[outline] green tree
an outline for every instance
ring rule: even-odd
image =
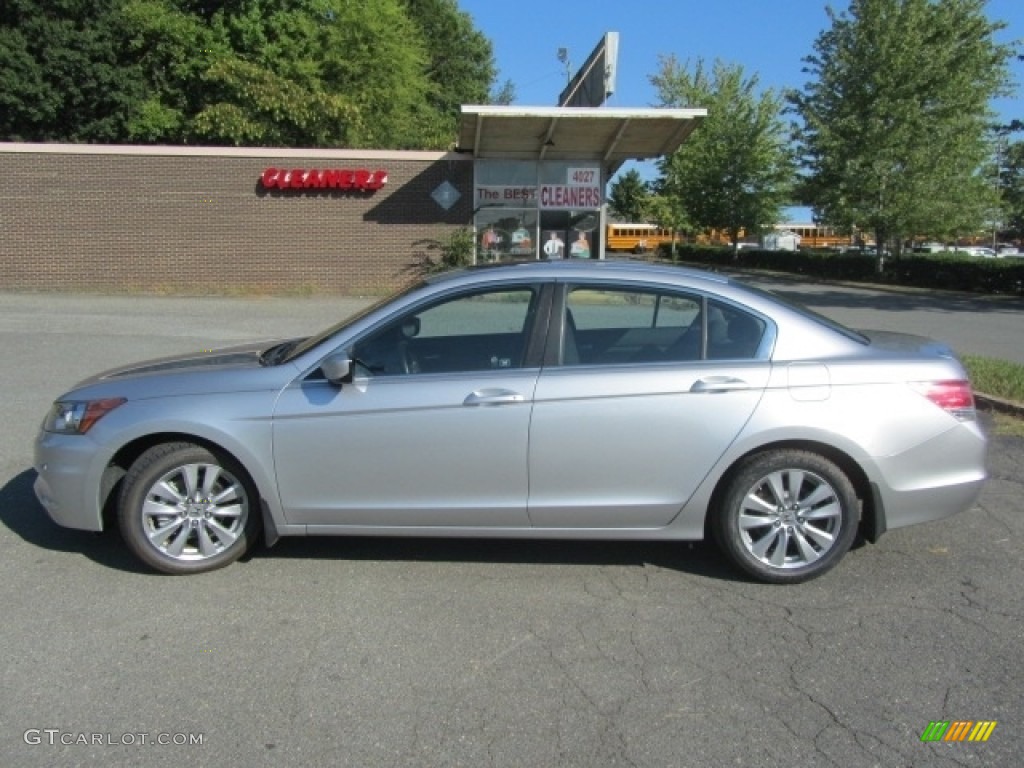
[[[778,218],[781,207],[788,202],[793,175],[793,160],[788,148],[786,127],[781,119],[782,101],[771,89],[758,94],[756,77],[745,78],[742,67],[716,61],[709,71],[702,59],[692,66],[680,64],[674,57],[661,58],[660,72],[650,79],[658,90],[661,105],[672,107],[707,107],[708,115],[690,139],[672,155],[660,161],[661,179],[658,184],[659,191],[673,200],[684,218],[697,228],[726,232],[735,249],[742,231],[756,232],[773,224]]]
[[[0,138],[7,140],[40,141],[109,142],[124,138],[131,117],[144,96],[145,85],[141,72],[124,54],[122,42],[125,34],[124,19],[115,0],[63,0],[55,3],[42,0],[12,0],[0,3]]]
[[[0,138],[11,140],[190,143],[393,148],[445,148],[453,141],[460,102],[487,102],[494,74],[491,46],[451,0],[79,0],[0,0]]]
[[[1001,235],[1004,239],[1018,240],[1024,238],[1024,142],[1014,142],[1007,145],[1003,153],[999,165],[1000,190],[1006,218]]]
[[[251,0],[232,13],[223,11],[213,14],[211,26],[227,52],[216,56],[203,74],[206,101],[195,117],[195,130],[203,140],[214,143],[401,148],[441,146],[447,139],[427,98],[434,90],[426,74],[426,48],[419,30],[407,16],[402,0]]]
[[[643,222],[647,221],[650,192],[636,169],[630,169],[610,183],[608,199],[609,211],[621,221],[630,222]]]
[[[231,50],[227,40],[210,26],[210,19],[216,15],[217,9],[193,9],[194,3],[176,3],[165,0],[128,0],[122,7],[127,32],[124,44],[125,52],[141,72],[147,87],[144,99],[135,106],[127,127],[127,135],[120,140],[141,143],[183,143],[199,138],[195,130],[194,117],[203,108],[211,90],[204,80],[204,75],[214,63],[231,55]]]
[[[517,96],[515,85],[510,79],[506,79],[500,86],[495,85],[489,95],[488,104],[507,106],[513,104]]]
[[[688,232],[692,227],[683,210],[674,198],[655,191],[650,196],[648,200],[648,216],[651,222],[663,228],[671,230],[674,234]],[[671,256],[674,261],[676,256],[677,241],[674,236],[671,246]]]
[[[805,58],[806,70],[814,78],[790,98],[803,123],[797,133],[806,177],[806,192],[819,217],[831,225],[871,232],[879,248],[917,234],[945,238],[978,230],[993,207],[994,185],[983,169],[991,151],[987,135],[992,116],[988,106],[992,97],[1007,92],[1010,47],[997,44],[992,36],[1005,25],[988,21],[984,12],[985,0],[851,0],[848,10],[840,13],[828,8],[831,25],[815,42],[814,54]]]
[[[492,44],[474,25],[471,15],[459,9],[456,0],[404,0],[407,14],[420,31],[426,47],[428,79],[437,87],[428,100],[439,114],[452,121],[453,130],[462,104],[484,104],[488,102],[491,87],[496,75]]]

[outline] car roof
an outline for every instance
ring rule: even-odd
[[[624,259],[605,259],[601,260],[568,260],[530,261],[494,264],[485,264],[439,273],[428,277],[426,283],[437,284],[468,276],[484,273],[525,278],[548,279],[563,277],[573,279],[602,277],[660,281],[684,279],[702,281],[718,285],[736,284],[724,275],[694,268]]]

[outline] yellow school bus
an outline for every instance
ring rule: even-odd
[[[606,241],[606,251],[613,251],[639,253],[655,251],[660,245],[671,243],[677,236],[672,230],[659,227],[653,224],[616,222],[607,225]]]

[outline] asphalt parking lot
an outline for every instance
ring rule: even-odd
[[[32,496],[32,439],[50,400],[86,374],[127,361],[250,339],[313,332],[364,303],[345,299],[107,297],[0,294],[1,375],[5,428],[0,434],[0,584],[3,687],[0,696],[0,765],[401,766],[1018,766],[1024,750],[1024,567],[1024,438],[997,437],[991,443],[989,483],[975,508],[950,520],[890,532],[877,544],[855,548],[836,570],[809,584],[775,588],[741,580],[708,545],[352,539],[286,540],[220,572],[175,579],[145,572],[124,552],[117,535],[80,534],[51,525]],[[817,291],[826,313],[868,315],[874,327],[927,328],[962,351],[1003,357],[984,346],[1024,330],[1024,307],[1007,301],[984,312],[956,300],[910,307],[909,300],[831,288]],[[988,742],[922,743],[920,736],[932,721],[997,721]]]

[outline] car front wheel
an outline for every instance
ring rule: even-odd
[[[847,475],[833,462],[815,453],[800,450],[780,449],[751,456],[736,470],[721,497],[712,521],[713,531],[720,546],[733,563],[746,573],[762,581],[774,583],[796,583],[816,577],[835,566],[850,547],[855,537],[860,515],[859,500]]]
[[[257,496],[244,470],[228,458],[191,443],[168,443],[148,449],[134,463],[125,479],[119,506],[119,526],[127,545],[143,561],[158,570],[171,574],[198,573],[222,567],[238,559],[256,538],[260,524]]]

